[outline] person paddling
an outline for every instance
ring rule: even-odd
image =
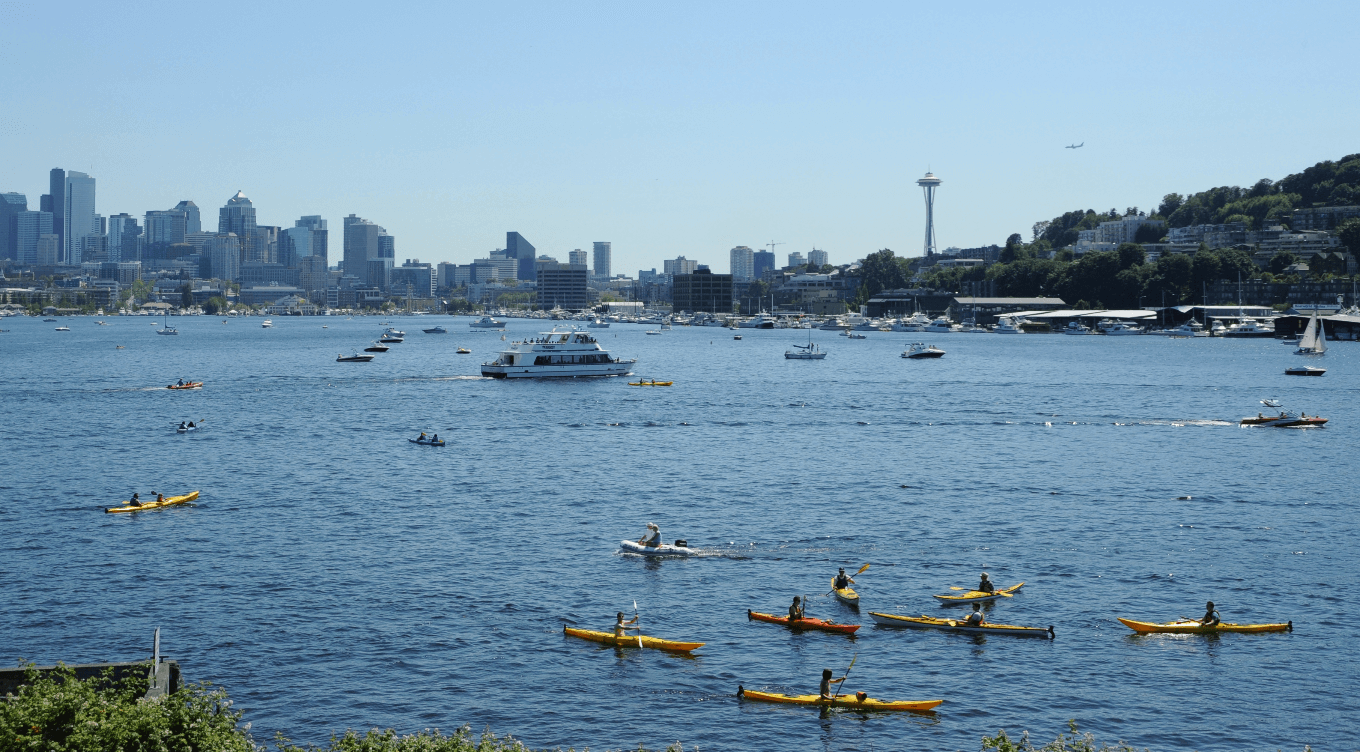
[[[968,626],[982,626],[985,622],[985,616],[981,611],[981,605],[976,602],[972,604],[973,608],[973,612],[969,614],[965,621]]]
[[[820,684],[820,698],[823,700],[832,700],[831,685],[840,683],[844,681],[845,677],[837,678],[833,678],[833,671],[830,669],[824,669],[822,673],[822,678]]]
[[[194,428],[196,427],[194,422],[193,421],[189,421],[188,426],[188,428]]]
[[[179,428],[181,430],[185,430],[187,427],[185,422],[181,421]]]
[[[157,493],[157,497],[156,501],[159,505],[159,503],[164,503],[165,499],[164,495],[160,493]]]
[[[976,589],[977,591],[991,593],[996,591],[996,589],[993,582],[989,580],[989,576],[987,572],[982,572],[979,585]]]
[[[851,584],[855,584],[855,580],[846,574],[844,568],[839,568],[838,573],[834,581],[834,588],[838,590],[846,589]]]
[[[625,639],[627,630],[640,631],[640,627],[634,626],[637,622],[637,617],[626,621],[624,612],[618,612],[613,630],[616,639]]]
[[[439,439],[438,434],[434,434],[431,440],[431,443],[438,443]]]
[[[788,610],[788,617],[790,622],[801,620],[804,616],[804,609],[799,596],[794,596],[792,603]]]
[[[661,535],[658,527],[655,523],[647,522],[648,533],[638,540],[638,544],[648,547],[659,547],[661,544]]]
[[[141,502],[139,498],[139,494],[135,491],[128,503],[131,506],[141,506]]]
[[[1206,612],[1200,621],[1201,626],[1208,627],[1218,626],[1221,620],[1215,608],[1215,604],[1210,600],[1206,605]]]

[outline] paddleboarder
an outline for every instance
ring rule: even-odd
[[[838,678],[833,678],[833,671],[830,669],[824,669],[822,673],[822,678],[820,684],[820,698],[823,700],[832,700],[831,685],[840,683],[844,681],[845,677]]]
[[[981,575],[980,583],[976,589],[977,591],[991,593],[996,591],[995,587],[992,581],[989,580],[989,576],[987,572],[982,572]]]
[[[1206,612],[1200,621],[1201,626],[1210,627],[1220,624],[1220,618],[1215,608],[1215,604],[1210,600],[1206,605]]]
[[[804,615],[804,610],[799,596],[794,596],[792,603],[788,610],[788,617],[790,622],[801,620]]]

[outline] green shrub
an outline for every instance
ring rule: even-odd
[[[1069,734],[1060,733],[1056,740],[1041,747],[1034,747],[1028,739],[1028,732],[1023,732],[1019,740],[1011,740],[1004,730],[1000,730],[996,737],[982,737],[982,750],[997,750],[997,752],[1139,752],[1136,748],[1121,741],[1114,747],[1104,744],[1097,747],[1095,738],[1091,733],[1079,734],[1075,720],[1068,720]]]
[[[279,752],[530,752],[523,744],[509,736],[498,738],[488,730],[474,737],[470,726],[465,725],[451,735],[445,735],[439,729],[427,730],[413,735],[401,736],[391,729],[372,729],[362,735],[352,730],[347,731],[343,736],[333,736],[325,747],[306,746],[302,747],[295,746],[287,739],[280,736],[275,740]],[[683,746],[679,742],[667,748],[665,752],[683,752]]]

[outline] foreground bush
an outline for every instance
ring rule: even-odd
[[[244,730],[236,727],[242,713],[233,711],[224,691],[203,685],[188,685],[175,694],[150,700],[142,699],[148,688],[148,680],[139,678],[114,679],[111,669],[97,678],[81,682],[70,667],[60,666],[44,674],[31,670],[16,694],[0,702],[0,750],[138,752],[256,752]]]
[[[391,729],[384,730],[372,729],[362,736],[350,729],[343,736],[333,737],[326,747],[297,747],[281,736],[276,741],[279,752],[530,752],[523,744],[509,736],[499,738],[487,731],[478,736],[474,736],[470,726],[464,726],[452,735],[444,735],[439,729],[427,730],[413,735],[401,736]],[[683,748],[678,742],[664,752],[683,752]]]

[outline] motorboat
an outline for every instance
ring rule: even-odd
[[[54,318],[44,318],[43,321],[45,323],[54,323],[58,320]]]
[[[427,334],[447,334],[447,330],[441,326],[437,326],[421,330]]]
[[[481,365],[481,375],[499,378],[578,377],[593,376],[616,376],[628,374],[636,362],[636,358],[626,360],[612,356],[602,348],[594,336],[586,332],[554,329],[536,337],[514,342],[494,360]]]
[[[1275,337],[1275,332],[1273,322],[1268,321],[1264,323],[1249,317],[1243,317],[1236,323],[1229,326],[1220,336],[1231,338],[1250,338]]]
[[[596,318],[586,325],[589,328],[609,328],[610,323],[599,318]]]
[[[1064,335],[1093,335],[1098,333],[1078,321],[1071,321],[1063,331]]]
[[[404,343],[404,337],[389,333],[385,333],[380,338],[379,342],[387,344]]]
[[[647,335],[659,335],[663,334],[663,331],[659,329],[655,330],[648,330],[644,333]]]
[[[64,325],[55,328],[55,331],[71,331],[69,327]]]
[[[776,328],[776,320],[772,317],[763,313],[755,317],[741,321],[738,325],[739,328],[764,329],[772,329]]]
[[[1326,373],[1326,369],[1317,367],[1307,366],[1298,366],[1285,369],[1285,375],[1312,376],[1321,376]]]
[[[394,337],[403,338],[406,336],[406,332],[398,330],[394,328],[389,326],[384,331],[384,336],[390,336]]]
[[[262,328],[272,328],[273,324],[272,319],[267,319],[261,323]]]
[[[918,359],[939,358],[945,355],[945,351],[932,345],[927,345],[923,343],[912,343],[907,350],[902,353],[901,358]]]
[[[1020,325],[1013,316],[1000,316],[993,330],[995,333],[1008,334],[1023,334],[1024,332]]]
[[[337,356],[336,362],[368,362],[373,360],[377,356],[370,354],[362,354],[357,352],[349,356],[345,356],[342,354]]]
[[[463,347],[459,347],[456,351],[457,354],[471,354],[471,350]]]
[[[1315,416],[1309,417],[1304,413],[1294,415],[1282,409],[1277,416],[1266,416],[1261,413],[1254,417],[1246,417],[1240,420],[1240,425],[1245,426],[1279,427],[1286,428],[1319,427],[1327,423],[1328,419]]]
[[[946,316],[941,316],[934,319],[925,327],[924,331],[934,333],[947,333],[959,331],[962,328],[958,325],[952,324]]]
[[[365,348],[364,352],[387,352],[390,348],[386,345],[374,342],[371,346]]]
[[[1325,338],[1325,330],[1315,308],[1305,330],[1298,342],[1298,347],[1294,354],[1307,355],[1324,355],[1327,349]]]
[[[961,323],[956,331],[960,333],[991,333],[990,330],[976,324],[974,320],[969,319],[962,322]]]
[[[859,333],[854,332],[850,330],[846,330],[841,332],[841,336],[845,336],[851,339],[866,339],[867,335]]]
[[[651,557],[680,556],[691,556],[698,553],[697,549],[689,548],[686,540],[676,540],[674,545],[662,543],[656,546],[647,546],[631,540],[623,540],[620,544],[621,549],[625,552]]]
[[[500,321],[490,316],[484,316],[479,319],[469,324],[470,328],[496,329],[505,328],[505,321]]]
[[[1122,321],[1103,320],[1097,324],[1098,328],[1103,334],[1113,336],[1141,335],[1145,333],[1144,329],[1136,325]]]
[[[923,332],[930,323],[930,319],[922,313],[918,312],[909,317],[895,322],[889,327],[890,331],[899,332]]]
[[[1220,320],[1216,320],[1211,323],[1210,330],[1210,336],[1224,336],[1228,328]]]

